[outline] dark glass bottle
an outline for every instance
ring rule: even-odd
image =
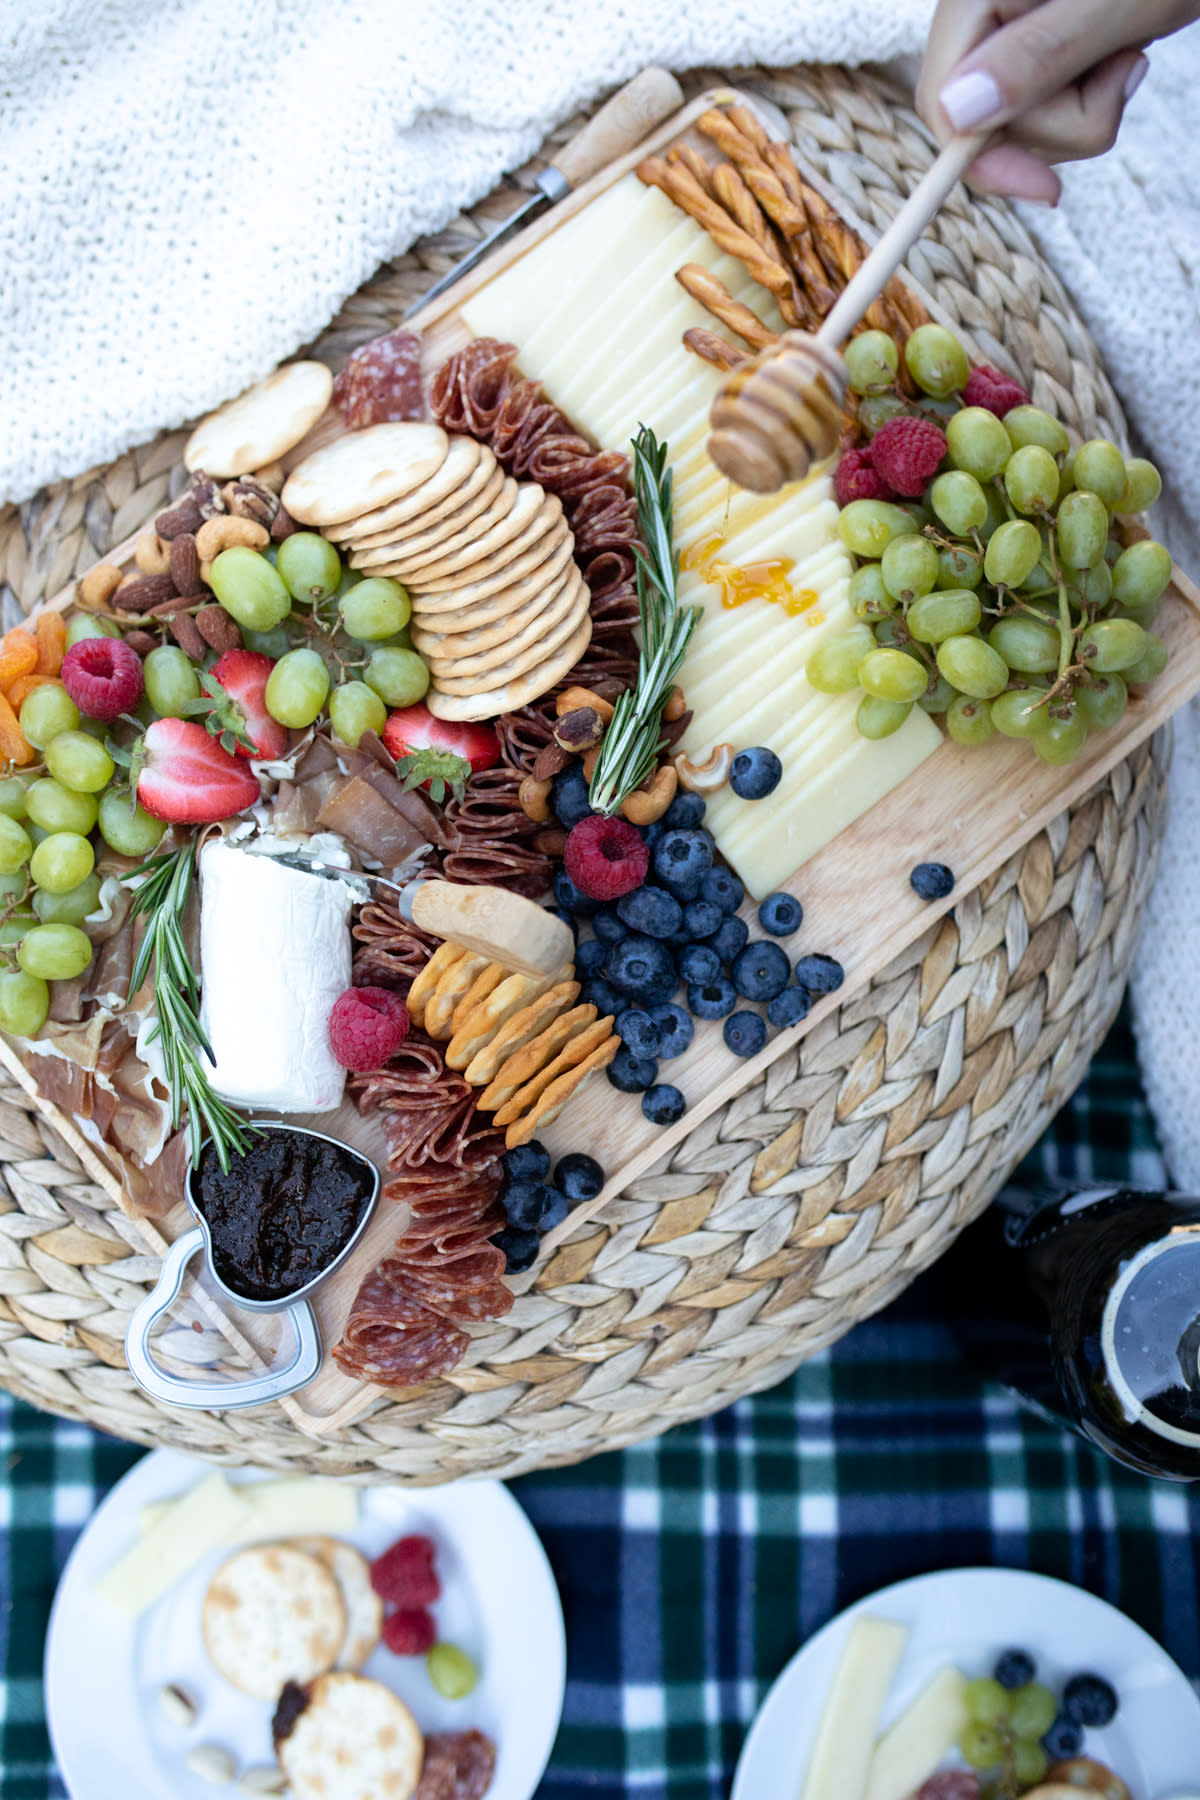
[[[954,1330],[974,1365],[1058,1424],[1066,1424],[1122,1463],[1150,1476],[1181,1481],[1200,1480],[1200,1198],[1108,1187],[1032,1194],[1007,1189],[937,1265],[937,1285]]]

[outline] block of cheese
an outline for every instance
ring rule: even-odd
[[[182,1577],[205,1555],[228,1542],[230,1535],[246,1520],[249,1510],[240,1492],[232,1487],[220,1472],[214,1472],[169,1507],[164,1514],[97,1582],[96,1592],[127,1617],[135,1617]]]
[[[969,1719],[964,1698],[966,1679],[959,1670],[948,1664],[926,1686],[908,1708],[879,1739],[872,1758],[863,1800],[905,1800],[925,1783],[951,1749],[955,1747]]]
[[[906,1625],[860,1614],[850,1626],[820,1718],[806,1773],[802,1800],[863,1800],[880,1720],[897,1667],[909,1635]]]
[[[351,1530],[357,1524],[359,1513],[358,1491],[349,1484],[319,1477],[297,1477],[240,1485],[235,1491],[244,1504],[223,1544],[231,1546],[267,1538],[283,1538],[307,1535],[334,1535]],[[182,1500],[150,1502],[139,1510],[139,1525],[143,1536],[151,1532]]]

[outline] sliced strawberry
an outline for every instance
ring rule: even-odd
[[[154,721],[146,730],[136,753],[136,793],[144,808],[158,818],[187,825],[223,821],[247,809],[260,799],[259,782],[243,763],[223,749],[201,724],[170,717]]]
[[[272,717],[267,709],[265,697],[266,682],[275,665],[271,657],[241,649],[226,651],[204,680],[212,704],[206,711],[204,722],[208,730],[228,750],[242,758],[272,760],[285,754],[288,741],[286,728]],[[212,683],[217,684],[220,692],[212,693]]]
[[[428,749],[449,753],[465,760],[472,774],[491,767],[500,760],[500,744],[495,730],[487,723],[445,721],[435,718],[422,703],[391,712],[383,728],[382,740],[391,755],[397,759]]]

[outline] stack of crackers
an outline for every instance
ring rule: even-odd
[[[525,705],[549,691],[579,659],[591,638],[589,591],[573,558],[573,539],[559,499],[535,483],[508,478],[489,447],[429,423],[391,423],[350,434],[309,457],[291,474],[282,501],[293,518],[322,528],[365,576],[387,576],[403,581],[413,599],[412,644],[430,667],[432,680],[426,703],[434,716],[455,721],[489,718]]]
[[[430,1036],[447,1043],[445,1061],[473,1086],[482,1087],[478,1107],[494,1114],[495,1124],[505,1128],[508,1149],[528,1141],[555,1119],[570,1098],[592,1073],[609,1065],[620,1046],[611,1014],[600,1019],[595,1004],[577,1004],[580,988],[569,965],[552,976],[535,977],[510,973],[499,964],[446,940],[413,982],[406,1003],[412,1020]]]

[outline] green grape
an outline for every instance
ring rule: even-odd
[[[242,627],[243,645],[256,654],[268,655],[272,660],[277,660],[291,648],[291,640],[285,627],[281,625],[266,631],[256,631]]]
[[[1123,678],[1127,685],[1145,685],[1158,677],[1166,667],[1169,659],[1169,653],[1163,640],[1148,630],[1145,634],[1145,648],[1139,662],[1123,670]]]
[[[45,750],[45,761],[50,773],[65,787],[77,793],[94,793],[105,787],[114,774],[115,765],[111,756],[101,743],[84,731],[69,730],[57,733]]]
[[[900,508],[911,520],[918,533],[923,533],[927,527],[932,526],[934,522],[932,515],[923,500],[909,499],[903,499],[895,502]]]
[[[1084,630],[1079,641],[1079,655],[1089,669],[1103,673],[1116,672],[1137,665],[1145,651],[1146,633],[1138,623],[1131,619],[1116,618],[1097,621]]]
[[[872,627],[876,643],[886,648],[894,648],[907,649],[911,643],[911,637],[902,618],[889,616],[874,622]]]
[[[81,612],[76,614],[68,625],[66,635],[66,647],[70,648],[84,640],[104,637],[117,638],[122,635],[119,626],[110,620]]]
[[[939,550],[939,573],[936,586],[943,589],[973,589],[979,586],[983,577],[983,558],[973,550],[964,546],[954,546]]]
[[[69,980],[82,973],[92,961],[92,945],[84,932],[77,926],[57,923],[36,926],[26,932],[18,948],[18,963],[25,973],[47,980]]]
[[[0,976],[0,1029],[18,1036],[32,1038],[39,1033],[48,1015],[50,1003],[50,993],[45,980],[23,971],[4,971]]]
[[[1080,684],[1075,691],[1076,705],[1090,729],[1106,728],[1118,722],[1123,715],[1127,704],[1127,686],[1119,674],[1106,674],[1095,678],[1087,685]]]
[[[896,600],[907,600],[928,593],[934,586],[939,570],[938,555],[934,546],[923,537],[910,535],[894,539],[884,551],[880,567],[884,585]]]
[[[1056,717],[1047,709],[1033,737],[1033,747],[1042,760],[1054,766],[1062,766],[1074,761],[1085,745],[1088,733],[1087,722],[1078,709],[1072,708],[1067,718]]]
[[[32,838],[19,822],[6,815],[0,815],[0,874],[12,874],[30,858],[34,847]]]
[[[947,712],[955,698],[955,691],[940,673],[934,671],[928,679],[925,692],[919,698],[917,704],[929,714],[941,714]]]
[[[977,596],[969,590],[943,590],[939,589],[915,601],[907,610],[906,623],[911,636],[918,642],[936,644],[949,637],[973,631],[980,623],[981,609]]]
[[[993,583],[1011,588],[1016,587],[1030,574],[1038,562],[1042,551],[1042,539],[1035,525],[1025,520],[1012,520],[1004,523],[995,531],[987,545],[984,562],[985,576]]]
[[[833,694],[851,691],[859,685],[859,668],[864,658],[876,649],[874,634],[868,625],[860,625],[827,639],[812,652],[805,667],[805,673],[810,685],[819,692]]]
[[[898,372],[899,354],[895,341],[887,334],[878,330],[868,330],[852,338],[845,347],[843,355],[850,387],[855,393],[865,396],[891,388]]]
[[[863,499],[852,501],[840,511],[838,525],[839,534],[845,546],[860,557],[880,557],[893,538],[913,533],[916,529],[914,522],[900,507],[884,501]]]
[[[289,652],[276,663],[267,679],[265,691],[265,706],[272,719],[291,728],[303,728],[313,723],[323,709],[330,687],[329,668],[318,652],[312,649],[300,648]]]
[[[946,428],[948,452],[954,466],[971,474],[981,481],[988,481],[1002,472],[1012,453],[1012,447],[1003,424],[996,415],[982,407],[965,407],[950,419]]]
[[[1081,489],[1066,496],[1059,505],[1055,529],[1060,560],[1068,567],[1074,569],[1091,569],[1099,565],[1104,566],[1104,552],[1108,539],[1109,517],[1105,503],[1093,492]]]
[[[987,517],[976,534],[986,545],[997,530],[1010,520],[1010,516],[1001,487],[995,483],[989,483],[985,490],[987,505]]]
[[[1009,1691],[992,1677],[980,1677],[967,1682],[963,1692],[963,1700],[969,1720],[992,1726],[999,1725],[1007,1720],[1011,1705]]]
[[[1051,456],[1066,456],[1070,448],[1069,438],[1062,424],[1042,409],[1029,405],[1021,405],[1009,411],[1002,422],[1015,451],[1027,445],[1037,445],[1048,451]]]
[[[1161,476],[1153,463],[1143,458],[1132,458],[1125,461],[1125,483],[1118,500],[1113,503],[1113,510],[1125,515],[1140,513],[1153,505],[1160,495],[1162,487]]]
[[[146,696],[156,713],[163,717],[185,717],[189,704],[200,697],[201,689],[198,670],[181,648],[174,645],[160,645],[146,655],[143,666]]]
[[[954,741],[967,746],[982,745],[994,735],[995,728],[991,715],[991,706],[987,701],[960,694],[953,701],[946,714],[946,724],[949,735]]]
[[[858,423],[870,439],[885,425],[896,417],[907,415],[909,409],[906,401],[894,394],[878,394],[864,398],[858,409]]]
[[[1044,702],[1049,689],[1042,685],[1032,685],[1023,689],[1009,689],[996,697],[991,703],[992,722],[997,730],[1006,737],[1030,739],[1034,736],[1047,712]]]
[[[101,877],[93,871],[74,888],[58,895],[47,889],[38,888],[33,897],[33,908],[38,920],[43,923],[63,923],[79,925],[98,907],[101,884]]]
[[[1035,1681],[1013,1691],[1009,1723],[1012,1734],[1016,1737],[1039,1739],[1052,1725],[1058,1713],[1058,1704],[1052,1691]]]
[[[340,603],[341,624],[348,634],[356,639],[371,641],[386,638],[400,631],[408,624],[411,614],[411,604],[407,591],[401,583],[385,577],[367,578],[349,590]]]
[[[1075,490],[1076,485],[1074,471],[1074,463],[1075,453],[1072,449],[1060,460],[1059,495],[1060,502],[1069,493]]]
[[[1106,606],[1112,598],[1112,571],[1110,565],[1102,558],[1096,565],[1082,573],[1080,584],[1080,592],[1083,602],[1090,606],[1097,607]]]
[[[862,619],[873,619],[894,612],[898,603],[889,593],[884,583],[880,563],[869,562],[861,565],[851,577],[849,592],[850,605],[856,616]]]
[[[18,777],[14,776],[0,780],[0,813],[18,821],[24,818],[27,812],[27,784]]]
[[[244,545],[235,545],[218,553],[211,566],[209,580],[217,599],[238,624],[259,631],[269,630],[281,623],[291,609],[292,596],[276,569],[258,552]]]
[[[921,325],[910,335],[905,347],[905,361],[909,372],[924,392],[938,399],[945,399],[965,386],[969,378],[970,368],[965,350],[959,340],[947,328],[934,324]]]
[[[22,867],[11,873],[0,875],[0,911],[3,911],[3,904],[11,899],[24,897],[29,884],[27,870]]]
[[[365,682],[354,680],[334,687],[329,698],[329,716],[334,735],[350,747],[356,747],[363,732],[369,730],[379,734],[387,720],[387,709],[382,700]]]
[[[892,648],[875,648],[861,660],[858,670],[858,681],[869,696],[902,704],[914,702],[925,691],[927,676],[925,665],[903,651]]]
[[[341,560],[335,546],[317,532],[300,531],[292,534],[279,545],[276,566],[277,572],[293,600],[309,604],[321,602],[337,591],[342,577]]]
[[[61,831],[49,835],[35,847],[30,858],[30,874],[36,886],[52,894],[65,894],[80,884],[93,870],[95,858],[93,847],[87,838],[75,832]]]
[[[13,949],[17,948],[29,930],[39,922],[37,915],[25,906],[10,913],[0,921],[0,946]]]
[[[973,1721],[964,1728],[959,1739],[959,1750],[969,1767],[980,1770],[992,1769],[1001,1762],[1004,1754],[1004,1741],[1001,1733],[989,1725]]]
[[[1013,1741],[1011,1747],[1013,1773],[1022,1788],[1031,1787],[1040,1782],[1045,1775],[1049,1766],[1049,1759],[1041,1744],[1035,1740],[1021,1738]]]
[[[1107,508],[1114,508],[1123,496],[1127,478],[1125,461],[1117,446],[1102,439],[1093,439],[1082,444],[1075,453],[1073,471],[1076,488],[1096,494]]]
[[[1018,511],[1027,514],[1051,510],[1057,500],[1059,487],[1059,470],[1054,458],[1039,445],[1031,444],[1016,450],[1010,457],[1004,472],[1004,486],[1010,500]]]
[[[988,633],[987,642],[1001,656],[1011,669],[1023,674],[1051,673],[1057,670],[1060,656],[1060,634],[1048,623],[1043,623],[1027,614],[1013,614],[999,620]]]
[[[166,828],[165,822],[154,817],[138,803],[131,809],[129,789],[113,788],[102,794],[99,805],[99,830],[106,844],[120,856],[145,857],[156,848]]]
[[[27,809],[29,818],[49,832],[75,832],[86,836],[95,826],[98,812],[97,803],[92,794],[73,792],[54,779],[43,777],[33,783],[28,792]]]
[[[903,725],[912,709],[912,703],[903,703],[865,694],[856,712],[856,728],[860,736],[872,740],[880,740],[891,735]]]
[[[990,700],[1003,691],[1008,681],[1008,670],[1002,658],[978,636],[966,634],[949,637],[940,644],[936,652],[939,671],[957,690],[974,698]]]
[[[961,470],[947,471],[936,477],[930,489],[930,505],[938,518],[955,536],[964,536],[983,525],[988,516],[988,501],[984,489],[973,475]]]
[[[415,704],[423,698],[429,686],[430,674],[428,667],[415,651],[400,649],[378,649],[369,658],[363,677],[367,685],[375,691],[388,707],[405,707]]]
[[[465,1698],[473,1691],[478,1681],[478,1672],[475,1664],[465,1652],[448,1643],[437,1643],[427,1652],[425,1660],[427,1672],[434,1688],[444,1699],[455,1700]]]
[[[1112,569],[1112,594],[1118,605],[1127,606],[1140,611],[1158,601],[1170,583],[1172,572],[1171,556],[1164,546],[1149,538],[1128,546],[1117,556]]]
[[[31,691],[20,708],[19,720],[22,732],[31,745],[44,751],[55,736],[66,731],[75,731],[80,725],[80,712],[63,687],[48,684]]]

